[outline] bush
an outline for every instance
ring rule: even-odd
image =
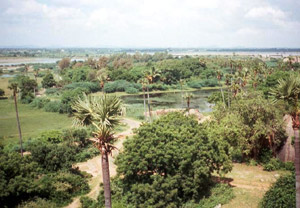
[[[202,85],[200,80],[195,80],[188,82],[187,85],[192,88],[198,89],[202,88]]]
[[[294,208],[296,204],[295,177],[294,173],[290,175],[280,177],[266,193],[263,198],[260,204],[260,208]]]
[[[60,91],[60,89],[56,88],[48,88],[47,90],[46,88],[46,93],[47,95],[51,95],[55,94],[58,95]]]
[[[18,208],[56,208],[57,206],[56,204],[50,201],[40,198],[35,198],[35,199],[31,201],[27,201],[18,206]]]
[[[227,184],[216,184],[209,190],[209,194],[202,199],[200,201],[198,204],[193,202],[185,204],[183,207],[186,208],[211,208],[215,207],[220,204],[223,205],[227,203],[232,199],[234,198],[234,196],[233,189]]]
[[[80,199],[81,204],[81,208],[101,208],[100,204],[97,201],[85,196],[82,196]]]
[[[247,163],[248,165],[253,166],[257,166],[258,164],[254,159],[250,159]]]
[[[60,101],[51,101],[47,103],[46,103],[44,107],[44,110],[47,112],[62,112],[62,105]]]
[[[269,162],[264,165],[263,164],[264,170],[269,171],[282,170],[293,171],[295,170],[294,165],[294,163],[292,162],[282,162],[279,160],[275,158],[271,158]]]
[[[125,89],[125,92],[129,94],[135,94],[139,92],[139,90],[133,87],[129,87]]]
[[[87,93],[89,93],[96,92],[101,90],[99,83],[93,82],[75,82],[64,86],[63,89],[68,90],[73,90],[79,88],[80,88]]]
[[[47,170],[48,171],[56,171],[62,169],[70,169],[72,166],[72,162],[76,161],[75,160],[75,156],[76,152],[75,152],[74,148],[62,144],[60,145],[55,144],[51,144],[41,141],[36,141],[31,144],[28,148],[31,153],[32,159],[43,167],[43,169]]]
[[[129,82],[124,80],[116,80],[118,81],[110,82],[106,83],[104,86],[104,91],[108,93],[117,92],[122,92],[126,91],[126,88],[128,91],[128,88],[134,88],[139,91],[141,91],[141,87],[142,88],[140,84],[132,83]]]
[[[61,131],[55,130],[48,130],[50,131],[46,131],[42,133],[41,134],[39,137],[40,140],[43,141],[54,144],[61,143],[63,140],[63,136]]]
[[[39,109],[44,108],[45,105],[50,102],[50,99],[44,98],[35,98],[30,104],[30,105],[32,108],[36,108]]]
[[[42,83],[42,87],[45,88],[50,88],[56,85],[56,82],[52,73],[47,73],[44,77],[41,83]]]

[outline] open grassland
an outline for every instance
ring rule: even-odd
[[[66,128],[71,127],[72,123],[72,119],[67,116],[68,115],[55,113],[45,112],[42,110],[33,109],[28,105],[22,104],[18,104],[20,120],[22,132],[24,139],[35,136],[44,131],[54,129],[62,129]],[[18,137],[18,133],[17,126],[14,104],[13,100],[7,99],[9,100],[0,100],[0,143],[5,144],[16,141]]]
[[[263,171],[263,168],[259,166],[250,166],[243,164],[239,164],[235,163],[232,171],[225,176],[225,180],[233,187],[235,198],[233,199],[227,204],[221,207],[228,208],[257,208],[265,193],[270,187],[279,177],[279,176],[288,173],[284,171],[273,171],[271,172]]]

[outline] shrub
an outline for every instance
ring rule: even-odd
[[[47,112],[60,112],[62,111],[61,107],[62,109],[62,105],[60,101],[51,101],[47,103],[46,103],[44,107],[44,110]]]
[[[57,206],[56,204],[50,201],[40,198],[35,198],[35,199],[31,201],[27,201],[18,206],[18,208],[42,208],[40,207],[45,208],[56,208]]]
[[[96,92],[101,90],[99,83],[93,82],[75,82],[64,86],[63,89],[68,90],[73,90],[79,88],[80,88],[87,93],[89,93]]]
[[[202,88],[202,85],[200,80],[194,80],[187,83],[187,84],[189,87],[198,89]]]
[[[76,161],[75,160],[75,149],[66,145],[49,144],[41,141],[36,141],[31,144],[28,148],[31,153],[32,157],[33,160],[41,165],[45,170],[50,171],[56,171],[62,169],[70,169],[72,166],[72,162]]]
[[[44,98],[35,98],[30,104],[31,107],[34,108],[40,109],[44,107],[46,104],[50,102],[50,99]]]
[[[133,87],[129,87],[125,89],[125,92],[131,94],[135,94],[139,92],[139,90]]]
[[[85,196],[82,196],[80,199],[81,204],[81,208],[101,208],[100,204],[97,201]]]
[[[48,130],[50,131],[46,131],[42,133],[41,134],[39,137],[40,140],[54,144],[61,143],[63,140],[63,136],[61,131],[55,130]]]
[[[209,194],[199,201],[199,203],[195,203],[191,202],[184,205],[183,207],[186,208],[211,208],[216,207],[220,204],[223,205],[227,203],[232,199],[234,198],[234,196],[233,189],[227,184],[216,184],[209,190]]]
[[[134,88],[138,90],[139,91],[141,90],[141,86],[140,84],[132,83],[129,82],[124,80],[116,80],[118,81],[110,82],[106,83],[104,86],[104,91],[109,93],[116,92],[122,92],[126,91],[126,89],[130,88]]]
[[[56,88],[49,88],[47,89],[46,90],[46,94],[49,95],[55,94],[58,95],[60,91],[60,89]]]
[[[47,73],[44,77],[41,83],[42,83],[42,87],[45,88],[50,88],[56,85],[56,82],[52,73]]]
[[[260,204],[260,208],[291,208],[295,207],[296,203],[296,199],[295,176],[294,174],[292,174],[285,176],[281,176],[272,186],[266,193],[263,198]]]

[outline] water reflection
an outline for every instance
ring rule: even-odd
[[[150,94],[150,99],[152,108],[155,109],[159,109],[180,108],[186,108],[186,101],[182,96],[181,92],[172,92],[168,93],[160,93]],[[201,112],[211,112],[212,110],[213,105],[207,102],[207,97],[217,90],[214,90],[216,89],[212,90],[201,90],[190,92],[194,96],[191,100],[190,107],[193,108],[197,109]],[[143,95],[131,95],[129,96],[122,96],[123,101],[124,99],[125,104],[143,104]],[[183,92],[183,95],[185,95],[185,92]]]

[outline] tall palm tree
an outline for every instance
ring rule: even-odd
[[[190,107],[190,103],[192,98],[194,97],[192,93],[186,93],[186,95],[184,96],[186,100],[187,104],[187,109],[189,113]]]
[[[18,88],[18,84],[14,82],[12,82],[8,87],[9,89],[13,91],[14,102],[15,106],[16,115],[18,130],[20,142],[20,147],[21,155],[23,158],[23,153],[22,136],[20,123],[18,110],[17,103],[17,98]]]
[[[223,74],[221,70],[217,70],[217,75],[218,83],[221,89],[221,93],[223,102],[224,104],[224,108],[226,108],[225,98],[224,95],[222,85],[220,82],[221,78],[222,78]]]
[[[98,148],[101,154],[103,182],[104,187],[105,207],[107,208],[111,208],[111,196],[110,181],[109,164],[108,155],[111,154],[113,149],[116,149],[112,144],[114,138],[113,133],[113,129],[115,125],[119,123],[119,116],[122,112],[122,104],[120,99],[114,96],[110,96],[104,95],[97,97],[93,97],[85,95],[84,94],[83,98],[78,98],[78,100],[73,103],[72,108],[74,112],[75,124],[84,125],[93,125],[95,129],[94,134],[96,138],[95,146]]]
[[[137,81],[142,85],[143,94],[144,108],[144,114],[145,116],[147,111],[146,106],[146,88],[148,81],[146,78],[143,78]]]
[[[37,69],[34,69],[34,75],[36,83],[37,83],[37,77],[39,73],[40,69],[39,68],[35,68]],[[36,88],[38,87],[34,87],[34,96],[36,96]]]
[[[290,112],[291,118],[292,116],[293,125],[295,140],[294,144],[295,150],[295,158],[294,165],[295,163],[296,181],[296,208],[300,208],[300,148],[299,133],[300,123],[299,119],[300,111],[298,104],[300,92],[300,75],[292,74],[288,78],[284,80],[282,79],[278,81],[278,84],[276,88],[271,90],[271,95],[272,95],[275,102],[279,100],[283,100],[289,106]]]

